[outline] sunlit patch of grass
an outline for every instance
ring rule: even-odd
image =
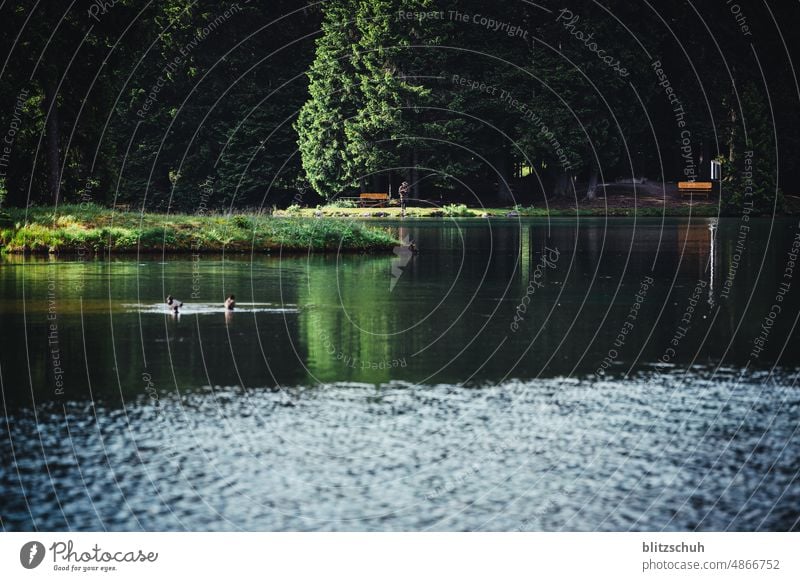
[[[330,219],[284,218],[250,215],[180,215],[124,213],[91,207],[85,218],[79,206],[62,206],[57,213],[49,208],[16,209],[11,216],[10,227],[0,230],[0,243],[3,250],[10,252],[51,253],[98,252],[220,252],[271,251],[281,249],[287,251],[366,251],[391,249],[398,243],[388,231],[361,223]]]

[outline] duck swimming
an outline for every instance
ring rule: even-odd
[[[171,310],[172,310],[174,314],[179,314],[179,308],[183,306],[183,303],[174,298],[171,294],[166,297],[166,303]]]
[[[224,305],[225,309],[230,310],[234,310],[235,306],[235,296],[232,294],[225,299]]]

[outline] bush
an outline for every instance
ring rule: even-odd
[[[724,213],[736,215],[751,211],[756,214],[770,214],[774,211],[781,212],[784,204],[783,193],[778,189],[777,176],[778,163],[770,115],[770,105],[767,95],[754,84],[748,82],[740,91],[741,107],[748,127],[747,140],[742,133],[737,132],[732,149],[734,158],[717,158],[722,164],[722,205]]]
[[[235,215],[232,219],[233,224],[237,227],[244,230],[254,230],[254,223],[252,219],[247,216],[243,215]]]
[[[161,249],[164,245],[165,239],[165,231],[163,227],[151,227],[143,229],[139,234],[138,245],[143,250]]]
[[[784,203],[783,194],[777,187],[771,159],[764,160],[759,151],[749,157],[744,153],[739,155],[732,161],[726,158],[718,158],[722,167],[722,203],[723,211],[729,215],[739,215],[747,209],[752,211],[756,214],[770,214],[775,210],[781,213]]]
[[[53,244],[57,242],[51,230],[45,226],[37,224],[30,224],[15,231],[7,244],[7,250],[22,251],[26,250],[35,252],[40,251],[49,251]]]
[[[475,215],[472,211],[468,209],[466,205],[462,204],[449,204],[442,207],[442,211],[445,216],[450,217],[471,217]]]
[[[334,199],[323,206],[323,209],[331,208],[332,209],[336,208],[340,209],[355,208],[359,206],[355,200],[338,199]]]

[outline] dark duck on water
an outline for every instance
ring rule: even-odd
[[[231,293],[226,299],[224,303],[225,309],[230,310],[234,310],[235,306],[235,296]]]
[[[166,297],[166,303],[168,307],[172,310],[174,314],[179,314],[179,308],[183,306],[183,303],[174,298],[171,294]]]

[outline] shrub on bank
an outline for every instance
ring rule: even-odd
[[[441,209],[444,215],[448,217],[470,217],[475,216],[474,212],[467,208],[466,204],[450,204],[444,205]]]
[[[357,208],[358,204],[355,200],[335,199],[322,206],[321,209],[348,209]]]

